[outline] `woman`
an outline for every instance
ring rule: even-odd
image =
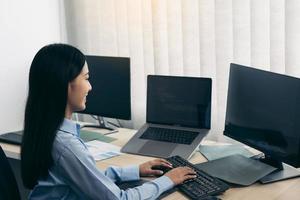
[[[95,162],[85,145],[79,137],[79,126],[71,121],[72,112],[85,109],[85,104],[88,93],[92,88],[88,80],[89,76],[88,66],[85,60],[85,56],[77,49],[69,45],[63,44],[53,44],[44,47],[37,53],[32,62],[29,75],[29,92],[25,111],[24,132],[21,154],[21,168],[24,185],[32,190],[29,199],[36,199],[153,199],[157,198],[161,193],[186,180],[195,177],[195,172],[188,168],[176,168],[171,170],[163,176],[137,187],[126,190],[120,190],[114,182],[119,181],[136,180],[143,176],[159,175],[161,171],[152,169],[155,166],[162,166],[172,168],[171,164],[162,159],[158,159],[144,163],[138,166],[130,166],[125,168],[115,167],[110,167],[105,171],[101,171],[97,169]]]

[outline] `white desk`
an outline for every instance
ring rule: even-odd
[[[264,185],[257,183],[253,185],[248,187],[238,188],[232,188],[228,190],[222,195],[218,196],[225,200],[270,200],[268,199],[277,200],[289,200],[300,199],[300,178],[295,178],[297,179],[292,179],[273,183]],[[120,166],[125,166],[131,164],[140,164],[144,162],[148,161],[155,158],[150,157],[135,155],[127,154],[123,154],[123,155],[102,161],[97,162],[97,166],[101,169],[105,169],[107,167],[111,165]],[[122,146],[133,136],[135,132],[134,130],[120,128],[118,133],[111,134],[110,136],[118,139],[111,143],[116,145]],[[20,159],[20,147],[16,145],[12,145],[8,144],[0,143],[7,156],[11,158]],[[193,163],[205,162],[207,160],[197,151],[189,161]],[[170,200],[188,199],[178,192],[176,192],[163,199]]]

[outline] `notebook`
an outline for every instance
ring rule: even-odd
[[[210,78],[190,77],[169,76],[149,75],[147,81],[147,105],[146,122],[121,150],[122,152],[138,154],[165,158],[174,155],[179,155],[187,160],[197,148],[201,141],[209,132],[211,120],[211,91],[212,81]]]

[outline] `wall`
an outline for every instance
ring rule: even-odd
[[[60,6],[61,4],[59,0],[28,0],[24,1],[10,0],[1,0],[0,3],[0,84],[0,134],[8,131],[12,131],[22,129],[23,123],[24,108],[26,100],[27,92],[28,73],[31,62],[35,54],[40,48],[46,44],[56,42],[61,42],[62,28],[60,17]]]

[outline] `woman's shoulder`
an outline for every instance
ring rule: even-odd
[[[64,154],[69,153],[78,154],[86,150],[86,149],[83,143],[76,135],[69,133],[65,133],[62,131],[58,130],[53,144],[52,152],[54,159],[55,160],[60,159],[58,158]]]

